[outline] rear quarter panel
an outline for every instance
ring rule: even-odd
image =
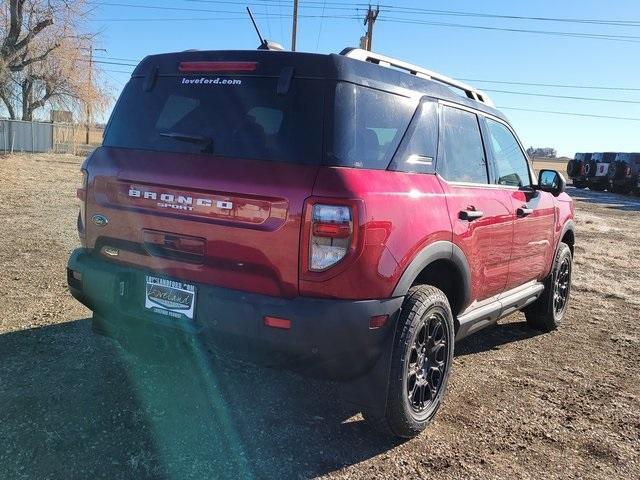
[[[336,269],[336,274],[330,278],[319,276],[317,281],[301,274],[300,287],[301,295],[356,299],[389,298],[402,274],[413,258],[427,245],[440,240],[451,240],[451,227],[444,195],[441,186],[434,175],[377,170],[370,170],[334,167],[321,167],[313,191],[313,196],[363,199],[364,211],[360,214],[363,233],[363,246],[347,268]]]

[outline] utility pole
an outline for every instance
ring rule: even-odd
[[[293,15],[292,34],[291,49],[292,51],[296,51],[296,45],[297,29],[298,7],[298,0],[294,0],[293,3]]]
[[[379,12],[379,5],[374,9],[369,5],[368,9],[367,14],[364,21],[364,25],[367,25],[368,29],[367,28],[366,43],[366,50],[370,51],[372,50],[373,28],[375,22],[378,16]]]
[[[91,90],[92,84],[93,62],[93,54],[94,50],[98,51],[107,52],[107,49],[94,49],[93,45],[90,45],[89,49],[89,67],[88,80],[87,97]],[[86,113],[87,117],[86,122],[86,129],[85,142],[88,146],[90,139],[90,134],[91,114],[92,116],[91,107],[91,103],[88,98],[85,99],[86,107]]]

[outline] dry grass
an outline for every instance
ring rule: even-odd
[[[533,163],[534,168],[537,172],[542,169],[549,169],[556,170],[563,174],[567,179],[567,173],[566,169],[568,160],[552,159],[554,160],[540,159],[535,159]]]

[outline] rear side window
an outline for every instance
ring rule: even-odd
[[[104,146],[161,151],[192,153],[208,153],[221,156],[312,164],[318,164],[322,162],[323,81],[294,78],[287,94],[277,95],[277,78],[269,78],[245,76],[234,82],[224,82],[202,77],[208,81],[193,81],[193,77],[171,76],[159,76],[152,91],[143,91],[143,78],[132,78],[127,85],[110,121],[104,140]]]
[[[495,163],[496,175],[496,183],[507,186],[522,187],[529,187],[531,184],[530,174],[527,160],[517,141],[509,129],[502,124],[491,119],[487,118],[486,121]]]
[[[433,173],[435,165],[435,159],[437,150],[438,128],[437,103],[428,99],[424,99],[421,103],[409,128],[389,168],[393,170],[408,172],[425,173]]]
[[[439,174],[448,181],[457,182],[489,184],[486,158],[477,116],[473,113],[452,107],[442,106],[441,154],[437,166]]]
[[[333,135],[329,147],[329,164],[349,167],[373,169],[386,169],[404,134],[416,108],[417,101],[390,93],[339,81],[336,87],[335,94]]]

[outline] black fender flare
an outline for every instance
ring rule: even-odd
[[[564,225],[561,231],[556,245],[555,251],[556,253],[559,246],[559,245],[567,232],[571,231],[574,237],[574,243],[575,241],[575,222],[572,220],[567,220]]]
[[[419,252],[405,269],[393,292],[393,297],[404,296],[420,273],[430,264],[438,260],[447,260],[452,262],[457,268],[463,283],[459,286],[462,292],[461,312],[471,303],[471,271],[467,260],[462,250],[456,245],[448,241],[437,241],[429,245]]]

